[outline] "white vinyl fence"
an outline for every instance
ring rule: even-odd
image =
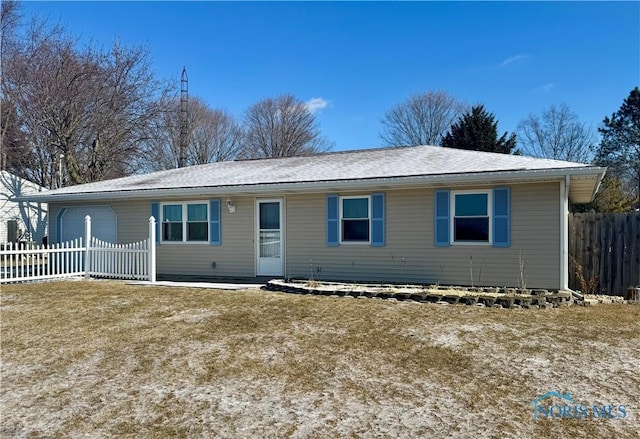
[[[85,219],[85,238],[47,246],[28,243],[12,243],[0,244],[0,283],[19,282],[80,276],[143,280],[156,281],[155,218],[149,217],[149,234],[147,239],[135,243],[123,244],[108,243],[91,236],[91,219],[88,215]]]
[[[52,279],[85,275],[84,260],[86,250],[82,238],[71,241],[47,246],[28,243],[10,243],[0,244],[0,283]]]

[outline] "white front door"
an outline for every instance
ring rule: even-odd
[[[283,228],[282,199],[266,199],[256,201],[257,249],[256,248],[257,260],[257,276],[282,276],[284,272],[283,255]]]

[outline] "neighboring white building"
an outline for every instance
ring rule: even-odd
[[[46,189],[36,184],[5,171],[0,171],[0,242],[5,242],[10,240],[9,231],[10,227],[9,224],[15,222],[17,225],[19,239],[24,240],[29,240],[41,243],[43,237],[47,235],[47,222],[48,224],[47,211],[47,203],[26,201],[13,201],[15,197],[46,191]]]

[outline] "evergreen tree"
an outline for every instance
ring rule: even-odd
[[[494,115],[486,111],[483,105],[478,105],[473,107],[470,111],[462,115],[457,122],[453,124],[442,140],[442,146],[461,149],[510,154],[516,145],[516,136],[514,132],[509,136],[506,131],[499,139],[498,134],[497,122]]]
[[[603,137],[597,152],[596,161],[599,165],[609,166],[608,173],[621,179],[631,190],[631,195],[637,199],[640,195],[640,88],[635,87],[623,102],[619,110],[603,120],[604,126],[598,130]]]

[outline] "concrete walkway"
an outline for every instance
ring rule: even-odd
[[[158,281],[153,283],[148,281],[128,281],[127,284],[132,285],[158,286],[169,287],[194,288],[219,289],[222,290],[236,290],[259,289],[265,285],[256,283],[250,284],[232,283],[200,282],[190,282],[168,281]]]

